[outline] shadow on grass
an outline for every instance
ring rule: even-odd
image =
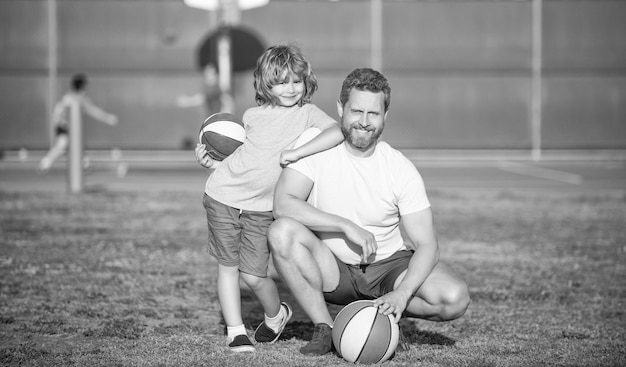
[[[404,341],[409,344],[432,345],[451,346],[455,344],[457,341],[441,334],[428,331],[419,330],[412,320],[400,320],[400,330],[404,338]]]
[[[413,319],[404,318],[400,322],[399,326],[405,343],[413,345],[431,345],[452,346],[457,341],[441,334],[428,331],[420,330]],[[251,330],[255,330],[258,325],[264,321],[263,312],[253,292],[241,289],[242,309],[246,327]],[[293,320],[288,323],[280,337],[279,340],[288,340],[293,338],[305,341],[310,341],[312,337],[314,325],[311,321]],[[276,282],[283,300],[288,302],[294,308],[294,312],[301,312],[294,299],[281,281],[277,280]],[[342,306],[328,304],[331,315],[336,315]]]
[[[441,334],[420,330],[415,326],[413,322],[405,323],[401,322],[400,331],[404,337],[404,341],[410,344],[439,345],[444,346],[450,346],[455,345],[456,341]],[[280,339],[282,340],[294,338],[307,341],[311,340],[313,330],[314,326],[312,322],[294,321],[287,325]]]

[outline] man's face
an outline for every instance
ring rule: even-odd
[[[376,93],[354,89],[350,92],[350,97],[344,106],[341,106],[340,102],[337,103],[338,113],[342,120],[341,127],[347,143],[353,150],[361,155],[369,155],[372,153],[376,143],[383,131],[386,114],[384,107],[384,95],[382,92]]]

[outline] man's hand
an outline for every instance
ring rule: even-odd
[[[108,115],[106,120],[105,122],[110,125],[113,126],[117,125],[118,121],[118,117],[115,115],[112,114]]]
[[[412,296],[405,292],[398,290],[394,290],[373,301],[375,306],[377,306],[379,313],[385,315],[394,314],[395,322],[398,323]]]
[[[346,226],[343,231],[348,239],[349,240],[362,248],[362,263],[368,263],[370,256],[376,253],[377,249],[377,243],[374,235],[370,232],[351,222],[348,223],[350,224]]]
[[[196,159],[198,163],[202,166],[206,168],[212,168],[215,164],[215,160],[214,160],[209,156],[207,151],[206,150],[206,146],[203,144],[198,143],[196,146],[195,151]]]

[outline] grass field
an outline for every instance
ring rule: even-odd
[[[231,354],[226,350],[216,289],[216,264],[205,251],[206,227],[200,194],[167,192],[155,193],[97,191],[79,195],[52,193],[0,193],[0,366],[317,366],[352,365],[333,354],[315,358],[301,356],[297,350],[310,338],[312,325],[279,281],[282,297],[293,305],[296,314],[279,343],[260,346],[254,354]],[[444,324],[404,318],[399,327],[412,347],[383,365],[397,366],[626,366],[626,193],[602,193],[524,192],[475,190],[467,192],[446,190],[430,192],[440,239],[442,258],[455,267],[470,285],[472,304],[464,317]],[[257,301],[247,290],[242,291],[246,326],[251,329],[263,319]]]

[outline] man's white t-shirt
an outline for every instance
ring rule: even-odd
[[[378,246],[374,259],[370,258],[368,262],[375,262],[387,258],[399,250],[406,249],[399,226],[400,216],[417,212],[430,207],[423,180],[413,163],[400,152],[385,142],[379,141],[372,156],[364,158],[355,157],[347,151],[344,142],[330,149],[305,158],[288,166],[304,175],[313,181],[313,187],[307,202],[323,211],[347,218],[375,235]],[[317,233],[318,237],[326,243],[334,254],[343,262],[349,264],[361,264],[361,247],[352,243],[341,233]],[[302,139],[311,139],[303,135]]]

